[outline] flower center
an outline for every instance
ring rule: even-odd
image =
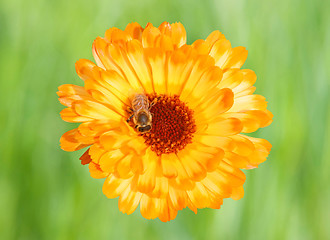
[[[172,96],[153,94],[155,95],[147,95],[151,104],[156,98],[156,103],[151,107],[150,111],[152,114],[152,129],[148,132],[142,135],[145,139],[145,143],[150,146],[153,151],[158,155],[164,154],[175,153],[185,148],[186,145],[192,142],[193,133],[196,131],[195,121],[193,117],[193,111],[186,106],[184,102],[180,101],[179,96],[176,95]]]

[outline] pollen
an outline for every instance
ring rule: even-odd
[[[152,130],[142,135],[145,140],[145,144],[151,146],[151,150],[155,152],[159,155],[172,153],[176,153],[185,148],[186,145],[192,142],[193,134],[195,133],[196,129],[195,121],[193,117],[193,111],[187,107],[185,103],[181,101],[177,95],[172,96],[162,95],[147,95],[150,103],[154,102],[155,104],[151,107],[150,111],[152,114]]]

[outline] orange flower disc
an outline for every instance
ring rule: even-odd
[[[165,95],[159,96],[150,96],[149,99],[151,103],[156,97],[158,99],[157,104],[150,109],[153,116],[152,119],[152,127],[151,131],[142,135],[145,139],[145,143],[150,146],[152,151],[156,152],[158,156],[162,154],[176,153],[184,148],[187,144],[192,142],[193,134],[196,130],[195,122],[193,116],[193,111],[188,108],[184,103],[180,101],[179,96],[176,95],[172,97]]]

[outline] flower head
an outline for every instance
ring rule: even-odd
[[[170,24],[165,22],[157,28],[149,23],[144,29],[137,23],[128,24],[124,31],[116,28],[109,28],[103,38],[99,37],[93,42],[93,53],[96,63],[83,59],[76,62],[76,70],[79,76],[84,82],[84,87],[68,84],[60,86],[58,93],[60,102],[68,107],[61,111],[61,116],[64,121],[81,123],[78,128],[66,132],[60,140],[62,149],[69,151],[74,151],[84,148],[88,148],[81,158],[81,164],[88,164],[91,176],[95,178],[106,178],[103,187],[104,194],[110,198],[119,198],[119,210],[130,215],[140,205],[141,214],[148,219],[158,218],[162,221],[168,221],[175,218],[179,210],[188,207],[195,212],[200,208],[220,208],[224,198],[241,199],[243,195],[244,173],[239,169],[252,169],[265,161],[272,145],[265,140],[251,137],[241,134],[253,132],[262,127],[268,126],[272,120],[272,114],[266,109],[267,103],[263,96],[254,94],[256,77],[253,71],[241,68],[247,57],[247,50],[243,47],[232,48],[230,42],[218,31],[214,31],[204,40],[197,40],[191,45],[186,45],[186,31],[181,23]]]

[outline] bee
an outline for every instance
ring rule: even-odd
[[[152,114],[150,111],[151,108],[156,102],[157,97],[152,103],[149,103],[148,97],[144,94],[135,94],[131,99],[131,106],[133,107],[129,108],[129,110],[132,114],[127,120],[128,123],[133,117],[133,121],[135,125],[135,127],[139,132],[144,133],[150,131],[152,127]]]

